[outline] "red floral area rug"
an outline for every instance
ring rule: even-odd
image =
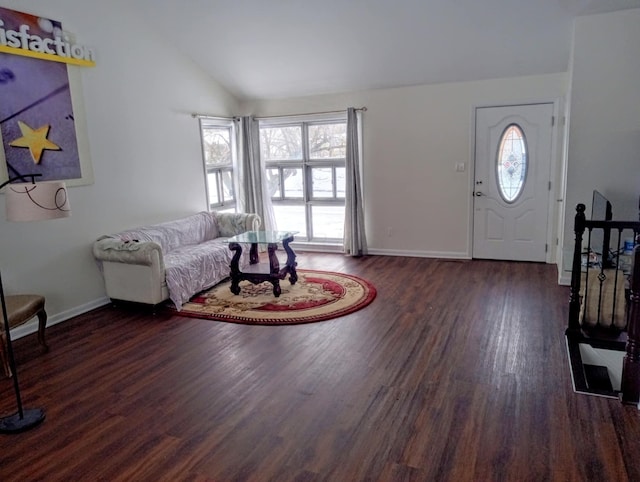
[[[183,305],[178,315],[246,324],[277,325],[296,324],[323,321],[346,315],[365,307],[373,301],[376,295],[376,289],[371,283],[358,277],[342,273],[306,270],[297,270],[298,280],[295,285],[291,285],[288,277],[280,281],[281,295],[276,298],[273,294],[273,284],[266,282],[255,285],[247,281],[240,282],[241,293],[235,296],[230,289],[230,281],[225,281],[199,294]]]

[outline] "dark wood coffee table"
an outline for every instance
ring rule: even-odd
[[[228,239],[229,248],[235,252],[230,264],[231,292],[236,295],[240,293],[239,283],[244,279],[254,284],[258,284],[267,281],[273,285],[273,293],[276,298],[282,293],[279,282],[289,275],[289,281],[293,286],[298,280],[296,269],[297,265],[295,251],[288,245],[292,242],[297,231],[248,231]],[[240,268],[239,263],[242,252],[242,244],[251,244],[249,256],[250,264],[243,272]],[[268,256],[269,263],[259,263],[258,244],[267,244]],[[282,244],[284,250],[287,255],[286,264],[281,268],[276,252],[278,248],[278,244]]]

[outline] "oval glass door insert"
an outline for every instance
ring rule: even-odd
[[[528,165],[527,160],[527,148],[525,135],[521,128],[516,124],[511,124],[505,128],[501,137],[497,156],[496,167],[496,171],[498,190],[503,200],[508,203],[512,203],[516,201],[523,191],[525,185]]]

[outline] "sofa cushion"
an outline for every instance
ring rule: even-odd
[[[215,214],[205,212],[201,212],[181,219],[144,227],[137,228],[121,232],[117,236],[123,241],[127,241],[136,240],[141,242],[150,241],[157,243],[161,246],[163,253],[167,254],[180,247],[195,245],[209,240],[214,239],[218,236],[218,223]]]

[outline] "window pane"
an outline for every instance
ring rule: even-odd
[[[216,171],[212,172],[207,172],[207,181],[209,196],[209,205],[219,204],[221,201],[218,196],[217,186],[217,182],[216,180],[217,176],[217,172]]]
[[[299,231],[299,234],[295,235],[295,239],[300,240],[304,240],[307,236],[305,216],[305,207],[302,205],[287,205],[274,203],[273,207],[277,225],[277,229],[281,231]]]
[[[501,196],[507,203],[513,203],[523,191],[527,170],[526,140],[523,132],[515,123],[506,128],[501,138],[498,153],[496,165],[496,171],[499,190]]]
[[[308,129],[309,143],[309,153],[310,159],[342,158],[346,157],[346,123],[309,125]]]
[[[314,206],[312,208],[312,216],[313,238],[330,239],[342,240],[344,231],[344,224],[345,206]]]
[[[316,199],[321,198],[333,198],[333,169],[330,167],[325,167],[321,168],[312,168],[312,197]]]
[[[234,206],[228,207],[224,206],[226,207],[216,208],[215,210],[216,212],[221,213],[235,213],[235,208]]]
[[[268,192],[270,197],[275,198],[281,198],[280,181],[279,169],[275,168],[266,169],[266,181]]]
[[[225,204],[232,203],[235,199],[234,191],[233,186],[232,171],[228,170],[224,170],[222,173],[223,191],[223,196]]]
[[[292,198],[303,199],[303,180],[302,169],[298,168],[293,169],[282,169],[282,174],[284,178],[284,197],[289,199]]]
[[[203,127],[202,131],[203,147],[206,165],[211,166],[230,165],[232,161],[231,153],[230,128],[214,127]]]
[[[337,198],[345,199],[346,183],[346,170],[344,167],[336,168],[336,194]]]
[[[288,126],[284,127],[260,127],[260,145],[261,159],[264,161],[277,160],[298,160],[302,159],[302,143],[301,126]]]

